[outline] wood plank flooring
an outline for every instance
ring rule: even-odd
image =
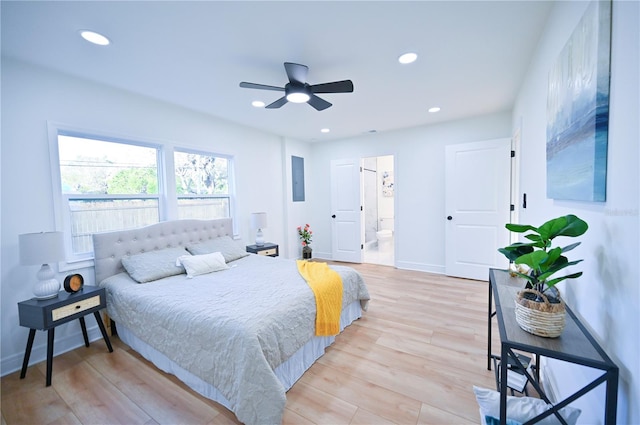
[[[472,390],[473,385],[494,388],[494,373],[486,370],[487,318],[487,283],[418,272],[398,270],[391,267],[363,264],[353,266],[363,274],[372,298],[368,312],[344,331],[327,351],[288,392],[284,424],[474,424],[479,422],[478,408]],[[33,424],[238,424],[236,417],[222,406],[193,392],[174,377],[160,371],[114,337],[114,352],[109,354],[101,340],[93,342],[89,348],[82,347],[54,358],[52,387],[45,387],[45,362],[30,367],[24,380],[19,380],[19,371],[1,378],[1,403],[2,425]],[[497,328],[494,332],[494,347],[498,347]]]

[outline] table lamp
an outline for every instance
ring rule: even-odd
[[[64,236],[63,232],[43,232],[39,233],[19,234],[19,240],[20,262],[23,265],[33,265],[40,264],[42,265],[36,275],[38,282],[32,291],[37,299],[48,299],[57,297],[61,286],[59,281],[55,277],[55,273],[48,263],[63,260],[65,257]]]
[[[253,229],[257,229],[255,244],[258,246],[264,246],[264,239],[262,229],[267,227],[267,216],[266,212],[259,212],[257,213],[251,213],[251,225]]]

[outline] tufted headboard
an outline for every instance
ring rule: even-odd
[[[93,235],[94,258],[96,285],[108,277],[124,271],[121,261],[121,257],[150,251],[182,246],[205,241],[223,236],[233,237],[232,218],[208,220],[189,219],[163,222],[135,229],[103,233],[97,233]]]

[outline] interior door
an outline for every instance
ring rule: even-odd
[[[508,138],[481,142],[451,145],[446,147],[446,248],[446,275],[482,280],[488,280],[488,269],[492,267],[507,268],[508,260],[496,250],[509,244],[509,233],[504,225],[510,220],[510,191],[511,143]]]
[[[360,179],[361,175],[360,160],[346,159],[344,160],[335,160],[331,162],[332,243],[332,260],[358,263],[362,262],[361,209],[361,188]]]

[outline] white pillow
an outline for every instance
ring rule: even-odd
[[[184,273],[185,269],[179,264],[176,265],[176,259],[180,256],[188,254],[183,246],[178,248],[170,248],[142,253],[123,257],[121,261],[124,268],[134,280],[140,283],[144,283],[160,279],[166,277]]]
[[[546,411],[550,407],[544,400],[530,397],[521,397],[507,396],[507,418],[518,423],[523,423]],[[480,410],[482,417],[500,418],[500,393],[496,391],[474,386],[473,388]],[[575,425],[582,410],[568,406],[560,410],[560,413],[566,421],[568,425]],[[560,423],[555,415],[551,414],[536,424],[549,425],[554,425]]]
[[[200,243],[187,246],[186,249],[193,255],[200,255],[215,252],[221,252],[227,263],[251,255],[239,243],[227,236],[217,237]]]
[[[188,278],[217,271],[224,270],[230,268],[227,265],[223,256],[219,251],[207,254],[199,255],[185,255],[178,258],[177,265],[180,264],[185,268]]]

